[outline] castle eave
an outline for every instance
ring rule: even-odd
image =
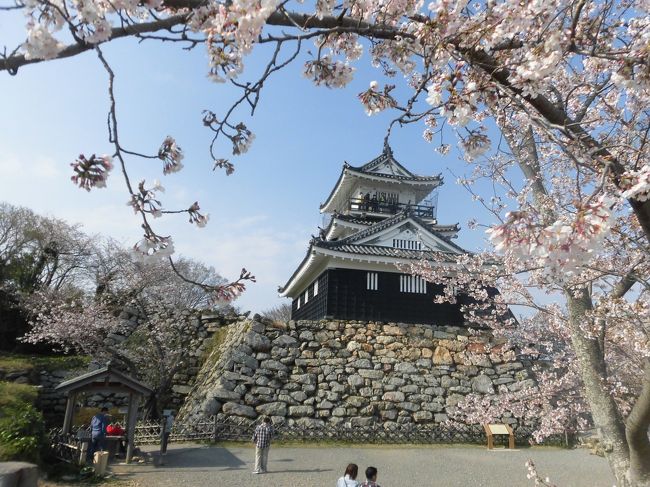
[[[442,177],[439,175],[427,177],[417,176],[406,176],[364,172],[362,170],[345,165],[336,184],[325,203],[321,204],[320,209],[321,213],[328,213],[336,211],[342,212],[346,210],[354,187],[359,181],[363,180],[390,185],[403,185],[413,188],[419,201],[423,199],[436,188],[442,184]]]
[[[347,244],[332,246],[327,242],[319,241],[311,244],[308,253],[285,286],[279,289],[280,296],[294,298],[300,294],[322,271],[328,268],[337,267],[337,263],[357,263],[352,267],[362,269],[359,264],[374,264],[373,270],[378,266],[388,272],[399,272],[397,265],[422,260],[428,260],[432,266],[436,266],[440,260],[444,261],[446,266],[453,265],[455,258],[458,254],[454,252],[428,251],[420,251],[368,245],[361,245]]]

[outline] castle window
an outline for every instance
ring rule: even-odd
[[[378,290],[378,273],[374,272],[367,272],[367,289],[370,290]]]
[[[397,239],[393,239],[393,247],[395,248],[411,250],[422,250],[421,242],[416,240]]]
[[[301,305],[301,300],[302,296],[300,295],[299,294],[297,301],[297,309],[300,309]]]
[[[400,292],[407,293],[411,293],[426,294],[426,281],[422,278],[418,276],[406,275],[400,275]]]
[[[317,279],[314,283],[313,290],[313,296],[316,296],[318,293],[318,281]]]
[[[308,295],[308,289],[306,289],[304,293],[304,301],[305,305],[307,303],[309,298]]]

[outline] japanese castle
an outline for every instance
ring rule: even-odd
[[[439,225],[436,217],[437,209],[427,197],[444,182],[440,176],[419,176],[410,172],[395,159],[388,145],[381,155],[363,166],[355,167],[345,163],[338,180],[326,201],[319,209],[332,217],[318,238],[312,238],[306,256],[285,285],[279,289],[280,296],[292,298],[292,320],[315,320],[327,318],[351,320],[432,324],[461,324],[463,319],[460,309],[462,300],[459,295],[458,304],[436,304],[433,297],[442,294],[443,286],[430,283],[399,270],[398,265],[441,256],[452,257],[466,252],[453,242],[459,230],[458,225]]]

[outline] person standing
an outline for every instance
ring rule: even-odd
[[[256,427],[254,434],[252,439],[256,446],[255,461],[255,467],[254,474],[267,473],[267,467],[268,455],[274,431],[272,426],[270,417],[264,417],[264,418],[262,423]]]
[[[164,415],[164,431],[162,440],[161,453],[166,456],[167,450],[168,442],[174,422],[175,417],[174,416],[175,412],[171,409],[168,414]]]
[[[347,467],[342,477],[338,479],[336,487],[357,487],[359,483],[355,480],[358,474],[358,465],[351,463]]]
[[[91,439],[87,454],[86,461],[92,463],[93,461],[94,453],[99,450],[103,450],[106,436],[106,429],[109,423],[108,408],[103,406],[100,411],[92,418],[90,426],[91,432]]]
[[[366,481],[362,483],[359,487],[380,487],[377,482],[377,470],[375,467],[369,466],[365,472],[366,477]]]

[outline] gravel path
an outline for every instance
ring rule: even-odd
[[[163,466],[145,465],[117,465],[112,468],[119,478],[134,480],[143,487],[185,486],[218,487],[262,486],[269,487],[333,487],[349,462],[358,463],[361,473],[369,464],[379,468],[379,482],[383,487],[428,486],[452,487],[456,486],[475,487],[533,486],[527,479],[525,461],[530,458],[534,460],[540,473],[549,476],[559,487],[611,487],[615,483],[605,460],[584,450],[567,450],[547,448],[530,448],[513,451],[498,450],[490,451],[477,447],[451,447],[441,446],[419,447],[318,447],[314,446],[298,447],[273,446],[269,456],[269,474],[255,475],[251,473],[254,456],[253,448],[242,446],[208,446],[189,444],[174,444],[170,447]]]

